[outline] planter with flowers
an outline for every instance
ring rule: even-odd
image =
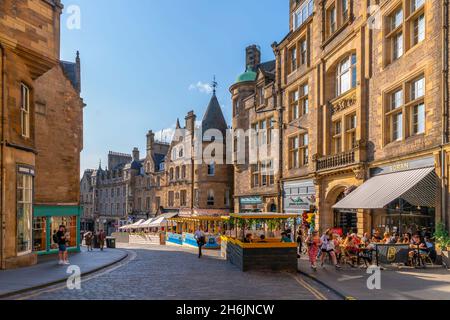
[[[449,256],[450,246],[450,237],[448,232],[445,227],[441,222],[437,226],[436,231],[434,235],[434,238],[436,242],[436,251],[438,255],[442,257],[442,263],[445,267],[450,268],[450,260]]]

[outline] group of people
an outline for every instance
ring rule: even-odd
[[[365,264],[372,263],[372,253],[376,250],[375,244],[404,244],[410,246],[409,257],[409,263],[419,255],[428,255],[432,260],[435,255],[435,248],[430,235],[423,235],[419,233],[412,235],[408,233],[401,235],[397,233],[392,234],[388,232],[384,233],[382,237],[379,231],[370,236],[367,232],[361,237],[354,233],[348,233],[343,236],[333,232],[332,229],[328,229],[321,237],[318,231],[311,232],[305,241],[307,246],[309,259],[312,270],[317,271],[317,260],[320,259],[320,264],[323,268],[326,257],[328,257],[332,263],[337,269],[341,269],[340,262],[345,258],[354,268],[362,259]],[[300,236],[300,249],[302,245]]]
[[[106,234],[103,229],[98,231],[98,232],[94,234],[93,232],[89,231],[83,234],[81,238],[83,239],[84,237],[85,244],[87,248],[88,252],[93,250],[93,246],[95,241],[97,241],[100,249],[102,252],[105,246]]]
[[[53,240],[54,244],[58,247],[58,265],[70,265],[68,257],[68,253],[67,249],[70,241],[70,234],[64,225],[60,225],[58,230],[53,231]],[[89,231],[81,235],[81,239],[84,239],[86,247],[88,251],[93,251],[94,236],[96,239],[99,243],[101,251],[103,251],[105,244],[106,237],[106,233],[102,230],[101,230],[95,234]]]

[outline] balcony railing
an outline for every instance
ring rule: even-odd
[[[342,167],[356,163],[355,162],[355,150],[351,150],[353,151],[350,151],[331,156],[327,156],[319,159],[317,161],[317,171],[327,170]]]

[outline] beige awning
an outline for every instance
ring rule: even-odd
[[[401,198],[414,206],[435,207],[436,203],[438,188],[438,178],[433,167],[425,168],[385,174],[373,177],[367,181],[346,197],[332,207],[338,209],[382,209],[395,200]]]

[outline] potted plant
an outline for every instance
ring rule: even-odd
[[[450,260],[449,256],[450,246],[450,237],[448,232],[446,229],[444,224],[440,223],[437,226],[434,236],[436,243],[436,253],[442,257],[442,263],[448,268],[450,268]]]

